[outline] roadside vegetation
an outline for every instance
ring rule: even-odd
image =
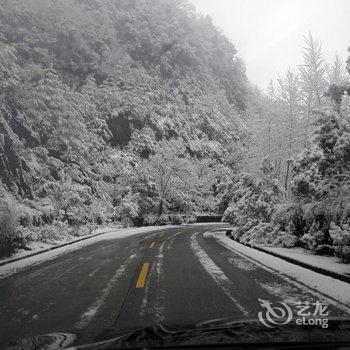
[[[260,170],[256,175],[239,174],[230,185],[230,201],[223,218],[237,227],[236,239],[243,242],[290,247],[302,247],[320,255],[336,255],[344,262],[350,262],[350,120],[349,97],[350,87],[349,78],[340,60],[336,57],[333,65],[327,65],[323,59],[320,44],[310,35],[305,39],[304,64],[295,72],[288,72],[284,78],[279,78],[277,90],[271,82],[266,94],[269,101],[266,114],[258,114],[256,118],[264,117],[260,122],[260,127],[251,136],[257,147],[251,151],[252,158],[264,157]]]
[[[350,193],[350,141],[349,80],[339,56],[330,64],[324,61],[320,44],[310,35],[306,37],[302,55],[305,62],[294,71],[288,71],[263,92],[247,81],[243,60],[238,57],[236,48],[215,26],[209,17],[200,16],[186,0],[60,0],[14,0],[0,3],[0,256],[6,256],[31,241],[56,242],[87,234],[100,225],[130,226],[192,223],[200,214],[219,215],[237,227],[236,238],[241,241],[290,247],[301,246],[320,254],[335,254],[345,261],[350,261]]]

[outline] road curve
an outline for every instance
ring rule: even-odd
[[[89,329],[97,334],[102,328],[111,328],[126,329],[151,325],[159,323],[170,326],[199,323],[222,318],[235,319],[255,319],[261,309],[258,298],[273,302],[282,301],[296,302],[303,301],[316,302],[319,298],[312,291],[292,283],[272,271],[257,265],[223,246],[212,237],[204,233],[222,226],[204,225],[188,225],[111,240],[102,240],[37,265],[33,266],[0,280],[0,344],[4,344],[12,340],[40,334],[73,330]],[[333,306],[329,309],[333,316],[344,315],[342,310]]]

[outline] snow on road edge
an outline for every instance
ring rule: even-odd
[[[285,276],[290,278],[310,288],[315,292],[318,292],[344,305],[343,309],[349,313],[350,313],[350,284],[338,280],[315,272],[311,270],[304,268],[268,254],[246,246],[234,241],[228,237],[223,233],[212,233],[212,236],[216,238],[221,243],[228,248],[245,257],[250,259],[257,264],[261,265],[262,267],[269,268],[280,273]]]
[[[126,269],[131,261],[136,258],[135,254],[129,257],[127,261],[123,264],[121,266],[107,283],[96,300],[81,316],[80,320],[76,323],[75,327],[78,329],[82,329],[86,327],[98,312],[105,300],[108,296],[113,286],[118,279],[125,273]]]
[[[196,239],[198,232],[191,236],[190,240],[191,248],[197,258],[203,267],[212,278],[234,304],[245,316],[249,316],[248,311],[240,304],[238,302],[231,294],[231,289],[230,284],[232,283],[229,279],[224,273],[206,253],[199,245]]]
[[[313,267],[325,269],[325,270],[339,274],[348,275],[350,276],[350,264],[341,263],[340,259],[334,256],[326,256],[314,255],[312,252],[302,248],[293,248],[271,247],[262,245],[258,245],[265,250],[285,257],[294,259],[302,263],[305,263]]]
[[[69,245],[60,247],[54,250],[44,252],[40,254],[32,256],[27,257],[20,260],[9,263],[0,267],[0,279],[6,277],[30,266],[39,264],[45,261],[53,259],[63,254],[79,249],[83,247],[99,241],[105,240],[109,240],[118,239],[131,236],[133,235],[177,227],[172,225],[168,225],[164,226],[154,226],[137,228],[125,229],[116,229],[97,236],[93,236],[85,240],[76,242]]]

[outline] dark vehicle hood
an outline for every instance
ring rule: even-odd
[[[100,330],[94,329],[78,330],[53,333],[24,339],[12,342],[3,348],[9,350],[33,350],[44,349],[48,350],[65,349],[105,349],[170,348],[174,347],[181,348],[186,348],[202,346],[208,347],[216,345],[235,345],[239,346],[256,345],[268,345],[278,349],[280,344],[289,344],[293,345],[304,344],[319,344],[326,350],[326,343],[333,344],[332,348],[337,349],[339,345],[343,349],[350,348],[350,318],[329,319],[329,327],[325,329],[318,326],[298,326],[294,324],[279,326],[270,329],[265,327],[256,320],[228,322],[219,321],[179,327],[171,326],[155,325],[143,328],[124,331],[113,329],[106,329]]]

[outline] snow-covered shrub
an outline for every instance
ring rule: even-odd
[[[249,230],[244,233],[239,240],[243,243],[262,244],[264,244],[269,243],[270,239],[270,237],[275,230],[279,228],[270,223],[263,222],[256,225]]]
[[[24,245],[28,242],[35,240],[35,238],[38,236],[34,235],[33,236],[33,231],[34,231],[38,228],[31,227],[27,227],[19,226],[18,229],[18,234],[21,238],[23,246]]]
[[[19,218],[15,200],[11,197],[2,193],[2,197],[0,199],[0,255],[7,255],[17,246],[21,243],[21,236],[18,230],[19,222]]]
[[[325,255],[332,255],[334,251],[346,255],[347,248],[343,249],[337,246],[332,236],[339,234],[333,223],[343,227],[350,218],[350,165],[350,133],[349,112],[345,111],[340,112],[331,108],[324,108],[316,112],[316,128],[313,134],[310,146],[299,155],[293,164],[293,177],[290,188],[294,196],[294,204],[287,209],[277,210],[274,216],[274,222],[280,224],[282,228],[300,237],[299,243],[316,254]],[[293,211],[294,215],[288,215]]]
[[[33,235],[34,241],[38,241],[46,243],[50,243],[63,240],[67,237],[71,236],[73,230],[71,226],[66,222],[59,221],[55,220],[52,224],[48,225],[46,225],[36,228]]]
[[[269,222],[275,206],[279,200],[279,186],[273,181],[266,179],[258,179],[249,174],[241,174],[239,179],[235,184],[235,190],[230,203],[223,216],[223,220],[239,227],[247,225],[252,227],[260,222]]]
[[[271,245],[274,246],[279,246],[289,248],[294,247],[297,243],[298,240],[296,236],[288,232],[284,232],[279,230],[275,232],[278,234],[273,235],[276,237],[271,241]],[[272,236],[271,239],[273,236],[272,234]]]
[[[288,232],[281,231],[279,227],[272,223],[260,223],[243,234],[240,239],[240,242],[244,243],[259,244],[270,246],[289,247],[295,246],[297,241],[297,237],[292,234]],[[236,237],[237,233],[236,231],[233,237]]]
[[[131,139],[128,146],[133,153],[138,155],[143,158],[147,158],[155,153],[156,149],[156,139],[154,131],[150,127],[146,127],[141,130],[136,129],[131,135]]]
[[[87,223],[86,225],[78,226],[71,226],[68,222],[64,222],[59,220],[54,220],[52,223],[37,227],[33,226],[29,227],[20,227],[19,232],[23,241],[26,242],[34,241],[52,244],[54,244],[70,240],[74,237],[78,237],[90,234],[96,226],[91,223]]]
[[[155,224],[158,225],[166,225],[170,224],[170,220],[169,215],[165,214],[161,214],[163,215],[157,216],[157,218]]]
[[[40,221],[45,224],[51,224],[57,216],[58,212],[57,211],[52,203],[43,203],[40,209]],[[34,217],[35,213],[32,213],[34,220]]]
[[[262,243],[267,241],[270,233],[277,228],[271,222],[272,215],[275,210],[275,206],[280,202],[283,195],[283,191],[278,181],[271,177],[271,168],[270,163],[265,160],[262,165],[263,178],[257,178],[249,174],[241,174],[231,188],[232,197],[230,203],[223,216],[223,221],[228,222],[237,227],[235,234],[235,239],[246,242],[251,241]]]
[[[122,222],[126,224],[128,226],[132,225],[133,221],[137,219],[139,216],[139,209],[138,204],[134,202],[131,198],[124,198],[119,209],[119,214]]]
[[[314,252],[316,251],[317,247],[325,242],[325,235],[324,231],[320,228],[320,223],[316,221],[314,221],[307,233],[304,234],[301,238],[301,242],[303,242],[307,248]]]
[[[305,223],[306,231],[310,230],[316,221],[320,226],[319,228],[324,230],[324,232],[328,231],[329,226],[331,221],[338,217],[339,212],[334,207],[334,202],[332,197],[328,197],[322,201],[318,201],[307,203],[302,206],[303,212],[303,218]]]
[[[63,212],[62,220],[67,222],[71,225],[80,226],[85,224],[87,219],[88,207],[91,203],[91,190],[88,186],[84,185],[76,184],[67,184],[64,189],[60,203],[60,208]]]
[[[95,223],[91,222],[84,225],[83,225],[79,227],[73,227],[73,229],[71,231],[71,235],[75,236],[76,237],[85,236],[91,234],[93,230],[97,228],[97,226]]]
[[[147,214],[144,216],[144,220],[143,224],[146,226],[152,226],[156,224],[157,220],[157,216],[154,214]]]
[[[24,227],[36,226],[40,226],[43,222],[45,218],[49,215],[49,209],[44,206],[27,199],[25,199],[21,202],[16,205],[18,213],[20,225]]]
[[[196,221],[196,217],[195,213],[191,212],[190,212],[183,214],[183,219],[184,223],[191,224],[191,223],[195,223]]]
[[[298,237],[302,236],[304,234],[305,224],[303,217],[303,213],[302,206],[298,203],[285,203],[283,204],[279,204],[275,206],[275,211],[272,216],[272,222],[280,227],[281,230],[289,233]]]
[[[113,207],[110,199],[105,196],[103,198],[99,198],[95,196],[91,198],[91,203],[87,209],[88,214],[85,222],[89,222],[94,223],[98,225],[107,224],[111,222],[113,217],[115,216],[115,211]]]
[[[315,252],[316,255],[329,256],[333,256],[335,252],[335,250],[333,246],[329,244],[321,244],[316,247]]]
[[[37,196],[41,198],[49,197],[56,198],[61,194],[62,190],[62,186],[57,182],[51,181],[47,181],[39,187],[39,188],[36,192]]]
[[[181,225],[183,222],[183,218],[180,214],[176,213],[178,214],[170,214],[169,217],[170,223],[173,225]]]
[[[350,225],[348,224],[344,224],[341,226],[336,225],[332,221],[331,226],[329,231],[331,237],[333,241],[335,253],[343,262],[349,263],[350,261]]]

